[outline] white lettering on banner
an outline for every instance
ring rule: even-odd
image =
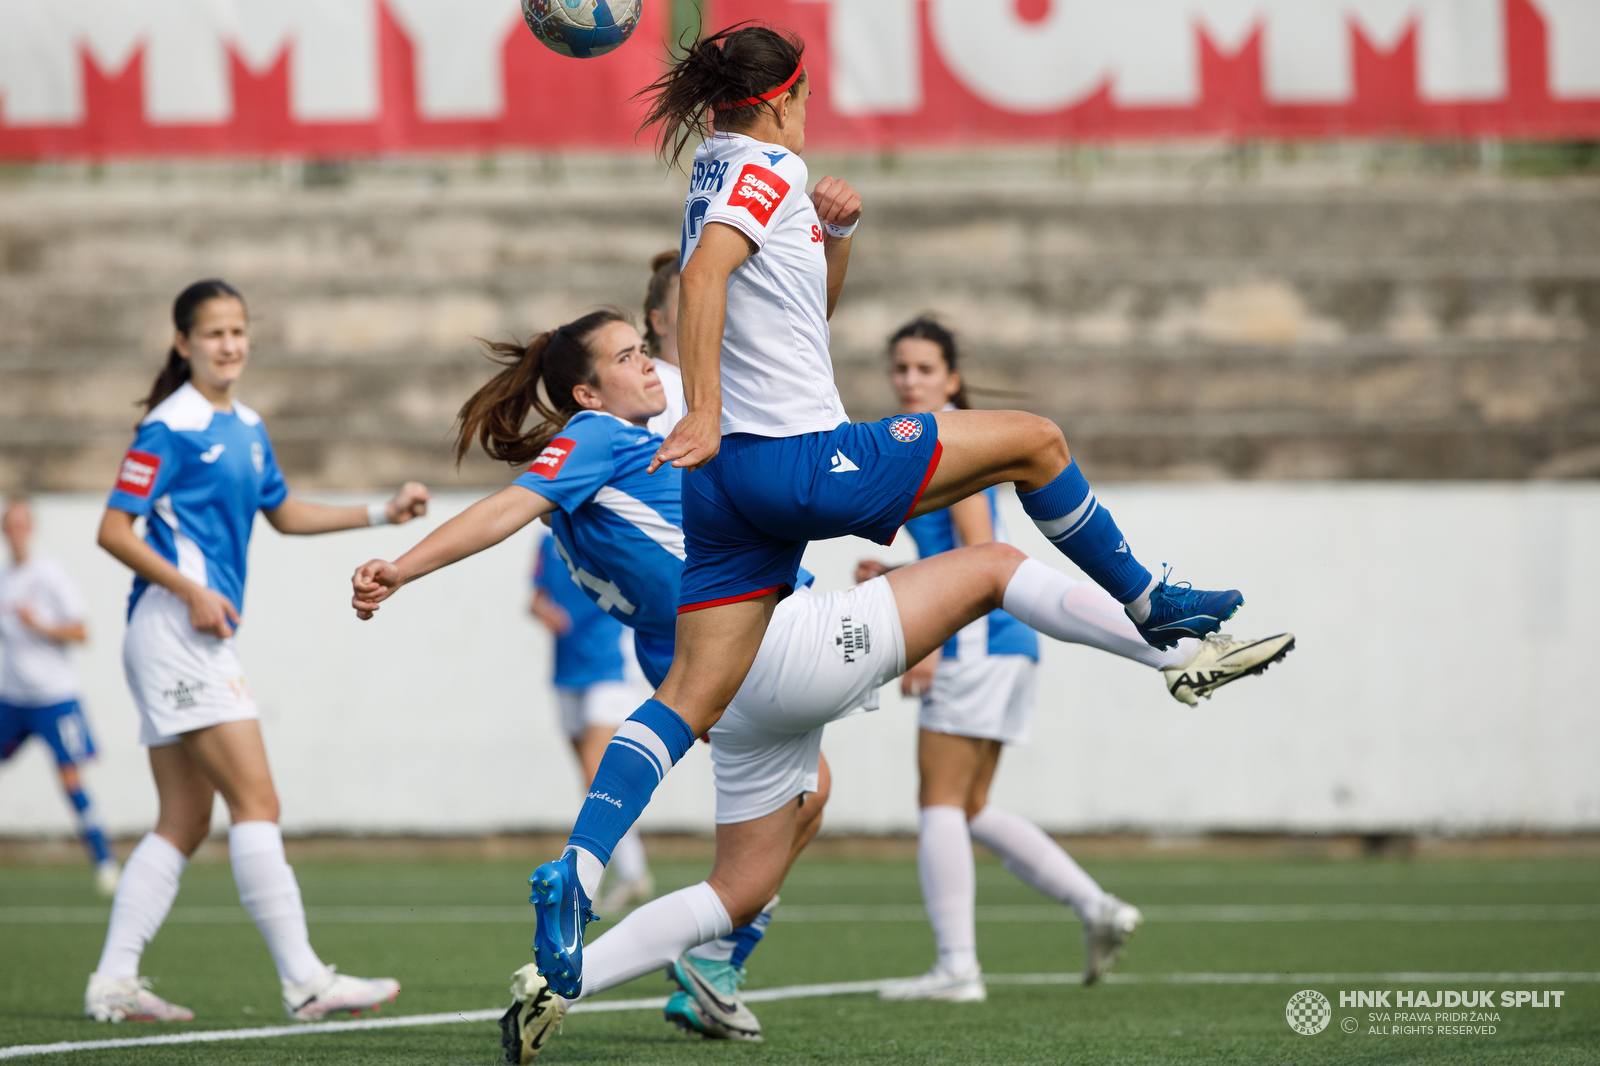
[[[1356,27],[1379,47],[1392,47],[1413,23],[1418,27],[1418,91],[1428,101],[1494,99],[1506,92],[1504,0],[1124,0],[1116,5],[1090,0],[1053,0],[1044,18],[1028,22],[1018,14],[1013,0],[927,0],[933,36],[945,61],[973,92],[996,107],[1027,113],[1055,111],[1080,102],[1108,83],[1113,101],[1122,106],[1192,106],[1200,94],[1198,31],[1202,29],[1224,50],[1235,51],[1258,25],[1263,29],[1264,94],[1279,102],[1341,102],[1354,95],[1350,27]],[[913,0],[833,0],[829,39],[834,58],[832,101],[843,114],[888,113],[915,109],[919,45]],[[1590,0],[1544,0],[1555,3],[1590,4]]]
[[[1596,62],[1600,49],[1600,4],[1593,0],[1532,0],[1550,26],[1548,46],[1550,88],[1553,95],[1560,97],[1590,97],[1600,94],[1600,62]]]
[[[502,49],[507,35],[522,16],[516,0],[388,0],[389,6],[411,40],[415,49],[418,108],[422,117],[433,120],[494,119],[504,111],[504,78]]]
[[[290,110],[295,119],[308,122],[357,122],[374,120],[379,114],[377,16],[375,0],[272,0],[268,2],[234,1],[237,28],[235,40],[243,58],[259,72],[271,67],[286,46],[290,48]]]

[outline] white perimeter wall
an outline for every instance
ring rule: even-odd
[[[1201,587],[1239,586],[1248,603],[1229,628],[1242,635],[1295,630],[1301,646],[1284,664],[1191,710],[1172,702],[1149,670],[1090,650],[1045,642],[1035,741],[1005,756],[993,799],[1056,830],[1596,829],[1600,824],[1600,705],[1589,682],[1599,657],[1586,622],[1600,578],[1600,486],[1365,484],[1102,485],[1100,493],[1147,564],[1170,561]],[[348,607],[350,570],[371,555],[395,555],[474,497],[441,497],[428,523],[294,540],[259,524],[241,641],[290,831],[455,833],[569,826],[581,795],[571,756],[558,730],[548,685],[549,641],[523,611],[532,532],[408,589],[372,623],[358,623]],[[55,495],[38,499],[39,547],[63,560],[81,582],[92,609],[91,642],[79,657],[87,705],[103,754],[87,781],[110,829],[129,834],[152,826],[156,802],[119,663],[127,572],[92,544],[102,498]],[[824,746],[837,781],[826,824],[834,831],[915,831],[914,707],[890,687],[881,711],[832,726]],[[30,834],[71,829],[44,748],[35,742],[0,770],[0,832]],[[644,819],[650,829],[710,830],[713,799],[709,764],[703,744],[668,778]],[[825,587],[842,587],[859,555],[907,559],[909,537],[888,551],[853,539],[814,545],[805,560]],[[1010,500],[1012,536],[1038,559],[1071,571]]]

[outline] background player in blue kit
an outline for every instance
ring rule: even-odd
[[[175,300],[173,348],[143,404],[147,412],[124,459],[102,520],[98,543],[135,572],[123,658],[159,798],[158,823],[130,855],[116,893],[103,952],[85,990],[84,1013],[98,1020],[192,1020],[192,1012],[156,996],[138,972],[141,955],[172,907],[187,860],[209,833],[215,796],[220,793],[230,810],[229,855],[241,902],[266,942],[278,973],[285,1012],[294,1021],[374,1007],[398,995],[398,981],[351,977],[322,962],[310,945],[299,887],[284,855],[278,801],[257,720],[258,714],[234,642],[242,616],[249,540],[258,511],[282,534],[314,534],[410,519],[425,512],[429,494],[423,486],[408,482],[384,505],[327,507],[291,497],[260,416],[233,397],[251,351],[248,319],[243,297],[224,281],[191,284]],[[146,525],[142,538],[134,526],[140,516]]]
[[[37,736],[52,749],[62,787],[74,811],[79,833],[95,865],[97,890],[107,897],[114,893],[121,873],[81,779],[81,765],[95,756],[95,745],[79,701],[79,684],[67,648],[87,641],[85,605],[76,586],[60,562],[32,550],[33,524],[31,506],[25,497],[7,498],[0,522],[11,556],[11,565],[0,572],[0,739],[0,763],[12,757],[30,736]]]
[[[554,636],[553,680],[562,730],[573,746],[587,791],[606,745],[636,705],[642,676],[633,653],[631,631],[598,606],[572,581],[554,536],[542,536],[536,550],[530,611]],[[642,841],[636,826],[617,844],[609,887],[597,902],[597,913],[614,914],[655,894]]]

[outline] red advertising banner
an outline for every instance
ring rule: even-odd
[[[1586,139],[1600,137],[1600,0],[928,0],[706,0],[708,26],[751,18],[792,29],[805,38],[813,90],[809,139],[818,147],[879,149],[905,146],[1169,138],[1489,137]],[[27,159],[181,155],[352,155],[449,150],[544,149],[646,150],[635,136],[635,92],[659,73],[670,4],[646,0],[644,21],[632,42],[600,60],[567,60],[543,49],[522,25],[515,0],[7,0],[0,4],[0,158]]]

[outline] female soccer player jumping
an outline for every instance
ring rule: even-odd
[[[1099,505],[1054,423],[1026,413],[961,411],[898,417],[871,424],[849,423],[833,380],[827,326],[843,285],[862,200],[845,182],[825,176],[807,196],[808,172],[802,160],[808,86],[799,40],[760,26],[741,26],[696,42],[673,68],[646,91],[655,96],[646,123],[660,126],[664,153],[674,162],[692,137],[705,137],[694,156],[681,239],[679,351],[689,412],[650,461],[648,473],[666,463],[687,471],[683,495],[685,558],[674,665],[657,691],[629,721],[654,754],[618,739],[608,749],[561,858],[539,868],[536,880],[543,955],[556,988],[575,992],[581,985],[583,924],[614,846],[643,810],[662,776],[694,740],[716,724],[752,666],[777,602],[794,589],[806,542],[853,534],[886,543],[907,518],[944,508],[992,485],[1014,482],[1026,513],[1067,557],[1122,604],[1144,640],[1159,648],[1212,632],[1244,602],[1238,591],[1203,592],[1157,579],[1139,563],[1107,510]],[[1061,613],[1058,602],[1040,602],[1038,613]]]
[[[549,982],[561,998],[592,994],[667,965],[709,1018],[750,1033],[753,1020],[731,986],[707,978],[723,971],[684,959],[688,949],[760,922],[793,859],[815,829],[823,726],[875,705],[877,688],[938,648],[963,626],[1002,606],[1052,636],[1128,654],[1130,646],[1150,650],[1132,637],[1074,619],[1058,607],[1079,583],[1003,544],[989,543],[940,554],[847,590],[817,596],[808,591],[809,574],[796,574],[797,592],[777,604],[752,666],[727,711],[709,732],[717,791],[717,859],[710,879],[640,906],[591,948],[582,984]],[[465,404],[456,452],[463,457],[476,439],[493,458],[528,467],[512,485],[464,510],[395,561],[371,560],[354,573],[352,607],[366,619],[405,584],[499,542],[548,514],[560,554],[579,585],[604,609],[633,626],[641,666],[654,684],[674,665],[675,614],[685,573],[684,476],[676,467],[646,472],[662,442],[645,424],[666,405],[659,380],[637,332],[616,312],[599,311],[533,339],[517,357],[501,348],[506,368]],[[540,912],[534,963],[518,972],[517,1003],[506,1018],[508,1051],[531,1057],[564,1008],[538,974],[563,973],[547,951],[552,919]],[[635,716],[620,727],[610,746],[625,745],[662,772],[683,753],[667,749]],[[613,803],[597,781],[587,799]],[[539,422],[524,431],[531,411]]]
[[[973,622],[902,678],[902,691],[921,697],[918,744],[920,826],[918,862],[922,890],[939,955],[930,972],[881,991],[882,998],[980,1001],[987,997],[976,954],[974,840],[991,850],[1024,882],[1075,910],[1084,926],[1084,983],[1093,983],[1109,968],[1142,918],[1137,909],[1104,891],[1063,849],[1032,823],[987,801],[1003,745],[1027,743],[1034,717],[1037,634],[1002,610]],[[1265,670],[1294,647],[1290,633],[1243,643],[1216,633],[1167,651],[1144,644],[1115,601],[1098,587],[1084,582],[1073,588],[1060,607],[1081,624],[1087,643],[1120,645],[1121,654],[1160,669],[1170,694],[1188,705],[1241,677]],[[905,414],[969,409],[954,336],[934,319],[923,317],[906,324],[889,339],[892,383]],[[961,546],[1007,540],[993,487],[941,511],[918,516],[906,524],[923,559]],[[874,560],[862,560],[855,577],[863,582],[892,569]]]
[[[322,962],[310,945],[300,890],[284,854],[277,801],[257,717],[233,635],[241,620],[248,543],[258,510],[282,534],[314,534],[384,523],[403,523],[425,512],[429,494],[421,484],[407,483],[386,504],[331,508],[290,497],[260,415],[233,398],[251,350],[246,309],[240,293],[220,280],[189,285],[174,302],[174,345],[144,404],[147,413],[123,462],[100,528],[99,545],[135,572],[123,660],[159,798],[158,823],[130,855],[115,896],[103,953],[85,991],[84,1013],[101,1021],[187,1021],[194,1014],[155,995],[138,972],[142,953],[172,907],[187,860],[209,833],[214,799],[219,792],[230,810],[229,855],[241,902],[266,941],[280,978],[284,1010],[292,1020],[316,1020],[329,1013],[374,1007],[398,995],[398,981],[349,977]],[[142,539],[133,524],[141,515],[147,525]]]

